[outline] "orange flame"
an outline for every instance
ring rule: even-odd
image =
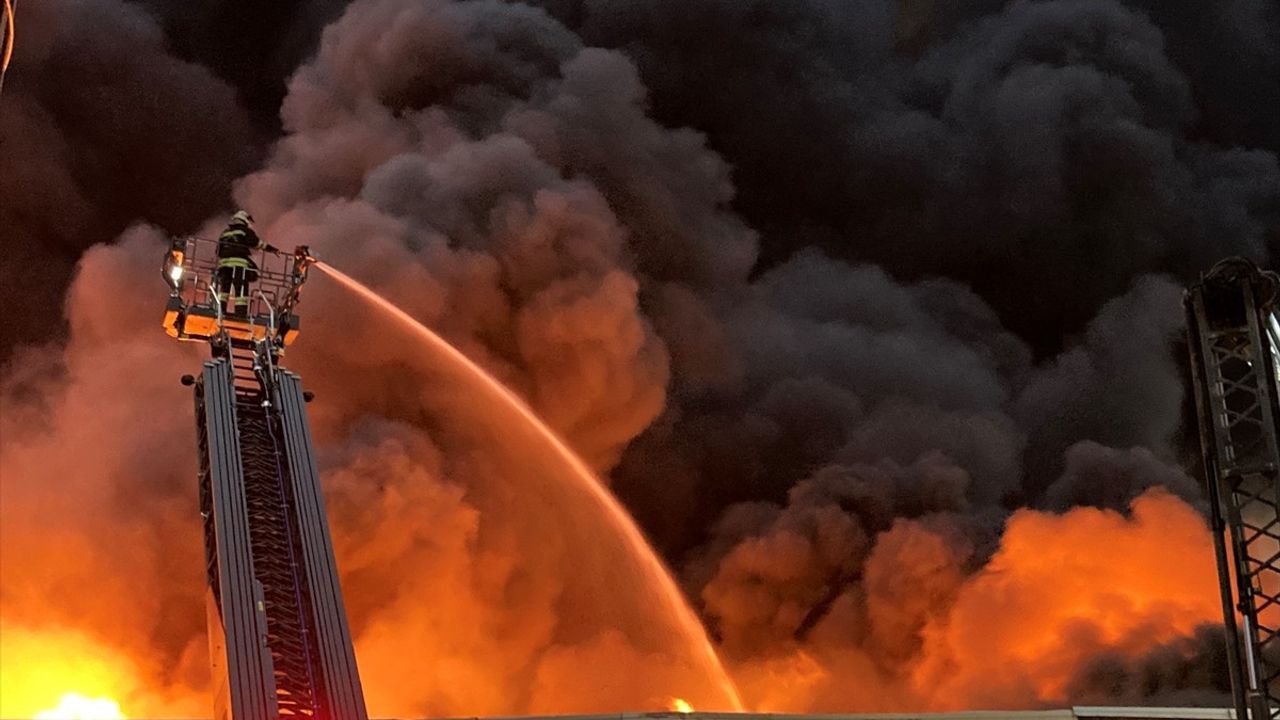
[[[927,684],[944,690],[943,707],[958,708],[983,704],[995,689],[1004,700],[1026,705],[1063,700],[1071,676],[1099,652],[1112,651],[1133,658],[1164,642],[1191,635],[1199,625],[1220,620],[1211,537],[1203,518],[1192,508],[1167,492],[1152,490],[1133,501],[1130,514],[1080,507],[1060,515],[1024,510],[1010,518],[999,550],[984,570],[965,582],[944,620],[932,622],[925,632],[926,644],[937,652],[921,667],[918,679],[930,678]]]
[[[1071,703],[1080,671],[1102,654],[1134,660],[1162,644],[1193,635],[1199,626],[1221,622],[1210,530],[1195,509],[1165,491],[1153,489],[1134,500],[1129,513],[1081,507],[1060,514],[1027,509],[1014,513],[1007,524],[998,550],[982,570],[965,577],[959,560],[921,550],[945,546],[925,524],[904,520],[879,538],[876,561],[895,582],[885,587],[873,587],[862,601],[878,608],[893,630],[892,638],[909,648],[895,667],[897,677],[884,675],[877,645],[857,645],[818,627],[807,644],[734,665],[735,675],[748,702],[757,711],[783,712],[896,711],[952,711],[986,707],[1019,709]],[[929,571],[910,578],[905,571],[912,558],[931,557]],[[905,588],[909,598],[927,597],[931,602],[908,606],[894,592]]]
[[[116,701],[106,698],[90,698],[73,692],[63,695],[57,707],[49,710],[39,712],[34,716],[34,720],[123,720],[126,716],[122,713],[119,705]]]
[[[781,712],[1035,707],[1070,700],[1075,672],[1103,651],[1131,658],[1219,618],[1210,534],[1195,510],[1166,494],[1153,492],[1138,500],[1129,514],[1081,508],[1062,514],[1023,510],[1009,520],[998,553],[976,575],[958,558],[920,551],[948,545],[927,523],[903,522],[898,553],[883,552],[888,581],[870,597],[837,597],[831,612],[801,640],[765,648],[760,656],[734,658],[733,669],[754,709]],[[0,717],[35,717],[73,690],[85,699],[114,698],[131,714],[141,716],[198,716],[208,713],[207,678],[160,672],[146,647],[152,635],[117,633],[114,645],[102,639],[120,618],[120,602],[94,617],[69,589],[94,588],[93,598],[119,596],[121,563],[104,564],[90,550],[106,534],[98,524],[90,531],[66,522],[53,539],[17,542],[63,514],[46,511],[72,506],[54,503],[69,494],[64,483],[44,481],[17,485],[29,494],[18,504],[8,484],[0,521],[5,543],[6,574],[3,621],[0,625]],[[360,660],[370,691],[369,704],[408,714],[417,696],[402,700],[389,689],[406,684],[395,673],[405,667],[403,645],[378,642],[435,611],[428,603],[411,603],[388,623],[363,627]],[[64,448],[90,446],[106,435],[86,434],[79,429],[128,426],[132,416],[101,418],[109,388],[91,384],[65,402],[76,406],[61,423],[74,429],[65,442],[52,440],[21,455],[5,444],[5,477],[47,464],[38,461],[74,456]],[[591,654],[564,653],[550,667],[544,711],[573,710],[567,677],[580,683],[584,667],[602,681],[620,678],[607,692],[623,696],[629,676],[617,670],[626,651],[638,667],[649,658],[618,641],[590,644]],[[885,674],[886,654],[863,642],[861,608],[871,601],[890,616],[885,635],[910,641],[894,644],[893,674]],[[440,660],[442,681],[430,691],[441,694],[462,682],[494,688],[488,697],[501,697],[502,679],[471,678]],[[667,693],[679,692],[703,707],[706,702],[673,681],[631,703],[663,708]],[[192,528],[188,545],[172,544],[173,566],[196,569],[199,539]],[[458,641],[463,623],[439,623],[441,644]],[[201,619],[155,629],[180,638]],[[935,563],[914,574],[896,572],[922,556]],[[357,574],[344,578],[345,588],[369,587],[370,580]],[[498,576],[504,558],[495,552],[483,571]],[[153,560],[155,577],[167,578],[170,564]],[[139,615],[169,606],[147,601]],[[50,466],[70,477],[71,461]],[[38,628],[13,624],[22,621],[43,618]],[[873,540],[882,552],[890,548],[886,536]],[[411,505],[411,497],[391,496],[388,501]],[[185,583],[199,586],[198,573],[192,571]],[[198,615],[195,602],[176,606]],[[181,499],[174,514],[191,514]],[[478,691],[462,702],[485,702]],[[40,574],[56,562],[70,566]],[[205,665],[197,645],[193,664]],[[904,607],[903,596],[924,601]],[[456,710],[447,697],[437,707]]]
[[[129,662],[79,633],[55,631],[35,631],[6,623],[0,629],[0,657],[4,658],[0,671],[0,717],[68,718],[91,717],[120,717],[118,703],[98,698],[117,697],[133,683],[128,671]],[[115,715],[104,715],[106,706],[102,702],[115,704]],[[94,715],[84,714],[92,708]]]
[[[172,692],[159,692],[145,670],[139,666],[126,650],[105,644],[85,634],[67,629],[34,628],[7,622],[0,623],[0,718],[38,718],[42,720],[112,720],[125,717],[121,704],[140,714],[158,716],[178,716],[199,714],[209,705],[207,697]]]

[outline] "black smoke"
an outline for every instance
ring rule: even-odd
[[[1280,74],[1280,10],[1264,0],[1208,6],[1201,3],[1045,2],[743,2],[723,1],[634,3],[562,0],[546,7],[578,28],[587,41],[625,49],[640,66],[660,121],[699,128],[735,168],[738,211],[763,233],[762,269],[813,243],[845,259],[876,262],[902,278],[942,275],[972,284],[1009,325],[1041,351],[1062,347],[1062,333],[1078,331],[1097,308],[1142,272],[1173,272],[1185,279],[1224,253],[1263,259],[1276,250],[1280,175],[1276,162]]]
[[[132,223],[144,219],[184,233],[227,204],[231,179],[248,169],[254,156],[247,116],[233,89],[205,67],[172,56],[168,40],[154,18],[130,2],[97,1],[24,4],[19,10],[20,36],[0,102],[0,231],[4,250],[0,255],[0,357],[7,357],[17,344],[42,342],[62,336],[62,299],[77,259],[91,245],[110,241]]]
[[[0,204],[7,414],[54,450],[63,426],[47,417],[63,394],[108,383],[87,369],[61,385],[36,371],[115,350],[108,307],[137,308],[153,268],[131,269],[152,237],[112,240],[137,220],[173,233],[197,230],[238,201],[253,209],[276,244],[308,242],[443,333],[522,392],[610,481],[682,579],[733,661],[822,649],[836,668],[899,687],[967,582],[999,555],[1004,524],[1020,508],[1110,518],[1159,488],[1196,505],[1199,490],[1179,463],[1186,402],[1175,349],[1183,284],[1224,254],[1271,261],[1280,249],[1277,17],[1273,4],[1240,0],[1211,11],[1199,4],[1108,0],[835,2],[549,0],[541,3],[423,0],[255,4],[54,0],[22,6],[24,32],[0,104]],[[447,450],[439,425],[396,393],[404,360],[352,309],[332,300],[310,337],[326,354],[300,349],[295,362],[336,400],[324,422],[329,448],[403,446]],[[1221,687],[1201,636],[1140,657],[1104,643],[1061,698],[1008,694],[1017,705],[1080,697],[1144,703]],[[396,507],[395,463],[373,460],[356,469],[335,460],[345,497]],[[866,702],[904,708],[926,700],[906,692]],[[347,505],[335,515],[356,527],[377,525]],[[417,477],[456,471],[434,455]],[[851,709],[845,696],[814,699],[816,706]],[[83,256],[82,282],[67,296],[73,267]],[[387,609],[370,599],[358,625]],[[433,562],[422,539],[409,555]]]

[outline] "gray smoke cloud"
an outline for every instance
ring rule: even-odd
[[[1228,127],[1222,117],[1242,97],[1202,86],[1234,63],[1209,50],[1239,35],[1267,78],[1274,15],[1242,1],[1219,19],[1223,34],[1197,46],[1175,12],[1099,0],[992,3],[619,3],[393,0],[279,5],[256,25],[231,2],[196,13],[162,1],[135,6],[99,0],[34,7],[0,107],[6,158],[28,159],[2,175],[6,294],[43,300],[14,324],[13,339],[45,342],[15,351],[3,374],[3,542],[8,562],[2,587],[6,623],[63,623],[129,652],[161,697],[137,692],[136,703],[182,713],[204,683],[196,520],[182,390],[156,384],[194,368],[197,352],[168,347],[151,320],[164,296],[151,264],[166,232],[217,231],[229,189],[278,247],[305,243],[446,337],[521,394],[611,484],[680,576],[754,708],[794,711],[1036,706],[1087,698],[1110,702],[1213,701],[1223,686],[1201,624],[1218,613],[1196,483],[1178,465],[1183,383],[1175,358],[1182,280],[1225,253],[1265,260],[1276,250],[1280,173],[1261,109]],[[577,515],[536,442],[502,433],[506,420],[353,299],[318,279],[305,293],[306,333],[287,358],[321,397],[312,406],[340,558],[372,705],[389,714],[455,715],[661,708],[693,676],[647,602],[611,564],[607,530]],[[119,625],[87,603],[48,600],[106,578],[148,589],[149,611]],[[252,25],[241,54],[219,54],[212,26]],[[80,270],[65,299],[67,337],[46,330],[74,257]],[[57,559],[105,534],[123,539],[72,564]],[[1042,635],[1023,637],[1007,618],[1043,612]],[[135,218],[155,222],[101,246]],[[1058,598],[1092,609],[1093,617],[1073,617]],[[1121,566],[1108,550],[1124,545],[1135,564]],[[1173,551],[1187,563],[1161,575]],[[67,448],[93,448],[89,466]]]

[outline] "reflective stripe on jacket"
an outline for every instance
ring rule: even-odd
[[[243,225],[234,224],[225,229],[218,239],[217,253],[218,259],[235,258],[249,258],[254,250],[264,247],[264,244],[253,230]]]

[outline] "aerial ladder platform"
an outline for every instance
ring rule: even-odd
[[[299,323],[295,310],[313,258],[304,246],[290,254],[259,252],[254,260],[247,305],[229,304],[218,282],[217,242],[196,238],[174,238],[162,268],[170,292],[163,323],[166,332],[178,340],[207,343],[212,352],[198,376],[185,375],[182,382],[194,388],[200,513],[203,520],[207,586],[206,604],[214,695],[214,720],[275,720],[279,718],[315,718],[325,720],[368,720],[340,586],[305,406],[311,398],[297,375],[278,365],[282,354],[298,335]]]
[[[1260,270],[1248,260],[1233,258],[1218,263],[1188,290],[1185,300],[1192,377],[1215,547],[1236,718],[1270,720],[1280,717],[1280,426],[1280,391],[1280,276]]]

